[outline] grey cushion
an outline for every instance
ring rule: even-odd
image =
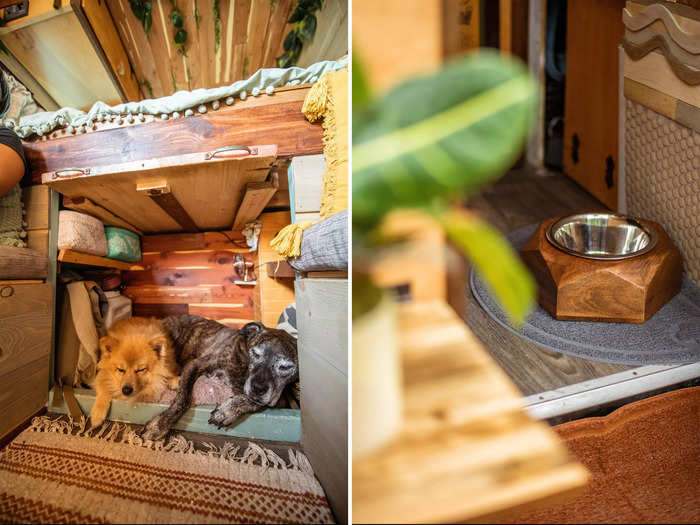
[[[289,259],[289,263],[296,271],[346,270],[348,266],[348,211],[344,210],[310,227],[303,232],[300,257]]]

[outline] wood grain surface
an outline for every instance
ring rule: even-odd
[[[6,290],[0,292],[0,382],[3,386],[0,390],[0,412],[3,416],[0,420],[0,437],[9,432],[28,417],[40,409],[46,402],[49,377],[49,356],[51,349],[52,315],[51,310],[52,287],[48,284],[1,285],[0,288],[11,288],[13,293],[9,296]]]
[[[644,225],[658,234],[658,245],[647,254],[625,260],[610,261],[590,260],[565,253],[555,248],[546,238],[545,233],[556,218],[542,221],[519,254],[527,264],[538,283],[538,303],[558,320],[643,323],[680,290],[682,271],[682,261],[680,253],[662,227],[653,221],[644,221]]]
[[[255,298],[257,314],[256,319],[260,320],[267,326],[276,326],[279,316],[288,305],[293,302],[295,297],[294,288],[294,281],[290,279],[279,279],[272,275],[268,274],[266,262],[275,262],[280,259],[279,254],[268,245],[279,230],[291,223],[290,211],[264,213],[259,216],[262,223],[262,231],[259,238],[256,272],[258,279]]]
[[[475,520],[513,506],[535,501],[542,501],[584,487],[588,473],[569,457],[564,447],[546,423],[529,419],[521,405],[520,394],[463,323],[444,302],[405,302],[401,307],[398,330],[403,364],[404,404],[403,429],[394,442],[372,454],[353,461],[353,521],[360,523],[459,522]]]
[[[79,252],[68,249],[61,249],[57,257],[57,261],[61,262],[100,267],[117,269],[122,270],[128,270],[135,264],[118,260]]]
[[[231,227],[247,183],[265,181],[276,158],[276,145],[250,145],[250,153],[244,155],[228,153],[217,154],[201,152],[170,156],[160,156],[146,160],[125,162],[92,168],[87,172],[73,174],[50,172],[44,173],[41,180],[57,191],[72,198],[85,197],[147,233],[206,231]]]
[[[123,279],[127,286],[124,293],[133,300],[133,314],[159,317],[188,313],[214,319],[229,326],[238,327],[255,319],[254,301],[255,287],[234,284],[239,278],[233,267],[234,254],[249,252],[240,230],[235,231],[155,235],[143,237],[141,269],[123,272]],[[254,260],[255,253],[244,256],[249,260]]]
[[[96,131],[71,135],[63,129],[56,131],[52,138],[37,138],[23,143],[25,152],[30,162],[31,174],[23,185],[41,184],[41,173],[67,167],[93,167],[190,153],[211,151],[222,146],[232,145],[275,144],[278,148],[277,157],[290,157],[296,155],[318,154],[323,152],[321,123],[309,123],[300,111],[309,87],[303,86],[276,92],[270,96],[249,97],[244,101],[237,100],[232,106],[222,105],[218,110],[177,119],[153,120],[149,122],[117,125],[109,122],[113,127]]]
[[[635,367],[590,361],[547,350],[521,338],[501,326],[482,309],[475,300],[467,283],[465,287],[467,298],[466,321],[474,333],[493,357],[525,396],[536,394],[565,386],[627,370]],[[469,201],[469,206],[505,234],[509,232],[554,216],[561,216],[603,208],[602,204],[579,186],[561,174],[552,174],[543,178],[524,170],[510,172],[497,182]]]
[[[618,144],[618,46],[622,40],[624,29],[621,18],[621,12],[625,5],[625,0],[575,0],[568,3],[567,12],[567,72],[565,99],[565,118],[563,163],[565,172],[613,210],[617,209]],[[608,177],[608,157],[613,163]],[[574,134],[577,136],[579,147],[575,148]]]

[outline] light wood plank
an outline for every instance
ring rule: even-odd
[[[347,520],[348,504],[348,379],[347,370],[348,348],[348,284],[346,280],[315,280],[303,279],[296,282],[298,345],[301,391],[301,403],[304,407],[302,414],[302,446],[324,488],[326,494],[339,522],[344,524]]]
[[[651,53],[636,61],[632,60],[625,53],[624,62],[624,74],[626,79],[630,79],[672,97],[683,101],[695,107],[700,107],[700,89],[686,84],[676,76],[664,56],[658,53]]]
[[[26,214],[25,219],[27,223],[26,230],[44,230],[49,228],[49,188],[40,186],[30,186],[22,189],[22,200]]]
[[[49,249],[48,245],[49,237],[49,232],[48,228],[43,230],[31,230],[27,231],[27,236],[26,240],[27,244],[27,248],[41,253],[48,257]]]
[[[27,248],[3,246],[0,252],[0,279],[43,279],[47,277],[48,260],[45,253]]]
[[[123,270],[128,270],[134,267],[134,264],[113,259],[77,252],[67,249],[60,249],[58,257],[58,261],[66,263],[70,263],[93,266],[112,268]]]
[[[446,304],[434,301],[423,303],[407,303],[402,306],[399,321],[404,374],[404,390],[407,401],[403,429],[393,442],[381,450],[353,461],[353,520],[358,523],[377,522],[453,522],[471,520],[517,505],[548,498],[585,486],[588,472],[569,458],[565,448],[545,423],[531,420],[520,407],[520,394],[483,350],[474,337]],[[464,396],[464,388],[480,397]]]
[[[442,31],[442,1],[407,2],[398,0],[355,0],[352,4],[353,45],[353,51],[362,59],[373,86],[378,92],[385,90],[408,77],[429,71],[439,66],[442,61],[443,50]],[[401,38],[401,45],[397,45],[397,35],[405,35],[408,27],[412,35],[420,35],[420,38]]]
[[[63,206],[67,208],[79,211],[100,219],[106,225],[120,227],[141,235],[144,234],[132,225],[101,206],[97,205],[90,200],[84,197],[71,198],[69,197],[63,197]]]
[[[676,113],[677,99],[626,77],[624,80],[624,94],[625,98],[632,100],[648,108],[673,120],[676,120]]]
[[[98,2],[82,0],[81,6],[115,75],[128,101],[137,101],[141,99],[138,83],[132,71],[128,57],[120,39],[107,6],[106,2]]]
[[[260,310],[260,320],[267,326],[276,326],[278,318],[284,308],[294,301],[294,292],[293,283],[286,279],[277,279],[267,274],[266,262],[273,262],[279,260],[279,254],[272,249],[269,244],[279,230],[291,223],[289,211],[283,212],[269,212],[261,214],[262,230],[259,238],[257,270],[258,274],[257,299]]]
[[[238,209],[233,225],[234,229],[242,227],[246,224],[257,219],[260,214],[268,204],[277,191],[278,187],[273,181],[265,181],[267,182],[251,183],[246,184],[243,199]]]
[[[91,168],[89,174],[57,175],[53,172],[44,174],[42,181],[70,198],[86,197],[147,233],[182,231],[182,226],[147,195],[137,191],[138,187],[165,181],[170,188],[172,196],[178,201],[200,230],[210,230],[230,227],[243,194],[244,185],[249,182],[261,182],[265,180],[276,157],[277,146],[251,146],[253,154],[242,157],[225,155],[210,157],[208,153],[194,153]]]

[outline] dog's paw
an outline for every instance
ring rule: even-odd
[[[103,423],[105,419],[105,415],[99,415],[94,413],[90,413],[90,423],[92,428],[100,427],[99,426]]]
[[[216,405],[218,406],[210,413],[209,424],[214,425],[220,428],[228,426],[232,423],[241,415],[234,411],[227,410],[220,405]]]
[[[140,436],[145,440],[156,441],[163,439],[167,434],[170,429],[168,425],[164,421],[160,415],[154,418],[147,424],[145,426]]]

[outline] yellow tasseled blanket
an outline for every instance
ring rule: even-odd
[[[322,220],[348,207],[348,132],[349,128],[348,113],[348,70],[343,70],[325,73],[311,89],[304,102],[302,111],[310,123],[322,118],[324,153],[327,171],[324,175],[321,202],[320,216]],[[308,221],[302,223],[288,225],[277,234],[270,244],[280,255],[288,257],[299,257],[303,230],[314,224]]]

